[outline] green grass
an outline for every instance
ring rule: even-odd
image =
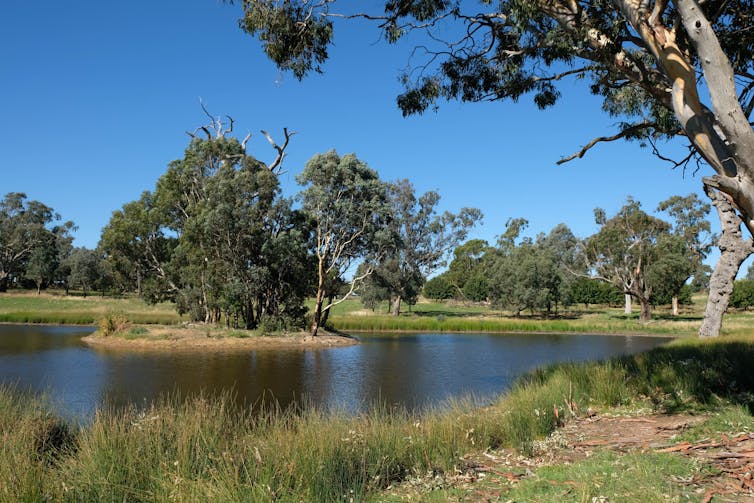
[[[588,309],[572,307],[561,311],[558,317],[525,316],[515,317],[510,313],[477,304],[466,305],[452,301],[442,302],[420,301],[417,305],[405,308],[400,316],[394,317],[387,312],[387,303],[374,311],[366,309],[358,299],[350,299],[333,307],[329,325],[340,331],[429,332],[543,332],[665,335],[679,337],[694,337],[701,322],[704,305],[704,297],[696,296],[692,306],[686,306],[681,316],[673,318],[665,307],[653,310],[653,320],[646,323],[639,322],[637,312],[627,317],[621,309],[604,306],[593,306]],[[87,297],[14,292],[0,294],[0,322],[23,323],[93,324],[110,313],[122,313],[132,324],[176,324],[182,320],[171,303],[149,305],[136,298],[114,298],[94,296]],[[754,333],[754,313],[734,312],[726,316],[723,331],[723,335],[745,335]]]
[[[681,316],[673,317],[664,309],[656,309],[653,320],[647,323],[639,322],[637,312],[627,317],[621,309],[599,306],[588,309],[562,311],[558,317],[525,316],[515,317],[510,313],[478,305],[463,305],[455,303],[421,302],[412,308],[411,312],[404,312],[398,317],[391,316],[383,307],[374,311],[365,309],[358,300],[348,300],[334,307],[329,323],[340,331],[394,331],[481,332],[560,332],[567,333],[648,334],[678,336],[694,336],[701,322],[701,311],[696,307],[690,307]],[[738,322],[739,332],[754,331],[754,316],[743,314]]]
[[[173,324],[182,320],[171,303],[149,305],[137,298],[116,298],[92,296],[84,297],[52,294],[18,293],[0,293],[0,322],[13,323],[42,323],[91,325],[108,313],[117,312],[124,313],[132,323],[145,324]]]
[[[462,455],[511,445],[528,453],[536,440],[545,438],[574,410],[617,407],[662,411],[724,411],[718,423],[709,422],[708,429],[731,428],[753,424],[748,411],[754,404],[754,376],[749,369],[754,357],[754,341],[740,340],[707,342],[681,341],[641,354],[596,363],[556,365],[528,374],[511,391],[489,406],[478,408],[460,401],[441,410],[412,415],[398,410],[377,408],[357,416],[322,412],[310,407],[299,407],[295,412],[270,409],[263,412],[237,409],[230,396],[220,399],[193,398],[183,402],[171,398],[145,409],[101,410],[89,424],[71,427],[48,413],[44,403],[7,388],[0,390],[0,501],[348,501],[377,497],[388,487],[416,476],[454,474]],[[579,502],[601,495],[612,501],[648,501],[645,496],[653,494],[676,494],[668,477],[685,477],[697,468],[665,455],[639,455],[614,459],[605,454],[572,467],[555,467],[520,485],[512,499],[519,501],[547,501],[556,496]],[[548,482],[571,480],[577,485]]]
[[[612,503],[632,502],[676,501],[688,497],[698,498],[692,489],[675,481],[681,479],[689,479],[699,472],[699,466],[692,460],[668,454],[640,453],[632,453],[624,455],[608,452],[598,452],[593,458],[570,465],[559,465],[540,468],[533,477],[524,478],[513,488],[505,494],[505,498],[513,501],[540,502],[551,502],[555,501],[574,502],[608,501]]]

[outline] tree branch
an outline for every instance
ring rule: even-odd
[[[567,157],[563,158],[556,162],[557,166],[578,158],[581,158],[591,149],[599,143],[606,142],[612,142],[626,137],[645,129],[650,129],[656,127],[656,124],[651,122],[643,122],[637,124],[631,125],[615,135],[598,137],[592,140],[579,151]]]

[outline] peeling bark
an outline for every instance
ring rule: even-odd
[[[754,243],[750,240],[743,240],[741,229],[742,221],[731,201],[722,193],[705,184],[705,191],[717,210],[721,223],[722,232],[718,244],[720,251],[720,257],[710,279],[709,295],[702,324],[699,330],[699,337],[717,337],[720,332],[724,314],[727,309],[735,278],[742,262],[754,252]]]
[[[624,297],[625,302],[624,307],[624,314],[630,315],[632,312],[632,302],[631,295],[629,294],[625,294]]]

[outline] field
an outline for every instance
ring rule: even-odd
[[[414,331],[463,332],[542,332],[667,335],[679,337],[694,336],[701,322],[705,300],[705,296],[695,296],[691,306],[683,306],[679,316],[673,317],[667,307],[654,308],[651,322],[639,322],[637,305],[630,316],[624,315],[622,307],[598,306],[571,306],[550,317],[525,314],[517,318],[510,313],[479,304],[466,304],[452,301],[435,302],[422,299],[415,306],[405,306],[399,317],[389,315],[386,304],[373,311],[365,308],[357,299],[350,299],[333,307],[329,322],[332,327],[340,331],[378,331],[391,332]],[[156,324],[169,325],[188,321],[187,317],[178,315],[171,303],[151,305],[132,297],[117,298],[93,296],[67,295],[55,293],[14,292],[9,294],[0,294],[0,322],[15,323],[91,324],[112,313],[123,315],[133,324]],[[726,315],[722,333],[726,335],[742,335],[754,333],[754,313],[732,312]]]
[[[126,315],[131,322],[147,324],[172,324],[180,322],[181,318],[170,303],[150,305],[136,298],[114,298],[110,297],[71,295],[67,296],[62,293],[45,293],[38,295],[34,292],[0,293],[0,322],[11,323],[35,323],[91,325],[107,314],[117,313]]]

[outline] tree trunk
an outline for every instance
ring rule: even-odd
[[[625,294],[625,304],[624,313],[629,316],[632,312],[632,302],[631,295],[629,294]]]
[[[705,184],[704,190],[716,208],[720,219],[722,231],[718,243],[720,251],[720,257],[710,279],[709,293],[703,321],[699,331],[699,337],[718,337],[721,328],[724,314],[727,309],[735,278],[743,261],[754,252],[754,246],[751,240],[743,240],[741,230],[742,221],[733,205],[727,197]]]
[[[325,290],[326,274],[324,266],[325,262],[325,257],[324,257],[318,253],[318,283],[315,304],[310,332],[310,337],[316,337],[321,324],[323,302],[324,302],[326,294]]]
[[[648,298],[643,298],[639,298],[641,307],[640,316],[640,321],[649,321],[651,318],[651,314],[650,303]]]
[[[322,290],[318,290],[317,295],[315,301],[315,305],[312,320],[312,325],[310,330],[310,334],[312,337],[316,337],[319,330],[322,313],[322,306],[324,299]]]
[[[672,299],[672,315],[674,316],[678,316],[679,314],[679,307],[678,296],[673,294]]]
[[[143,299],[142,284],[142,274],[140,269],[137,269],[136,285],[137,287],[137,296],[139,299]]]
[[[320,326],[325,327],[327,326],[328,318],[329,320],[330,309],[327,309],[323,311],[320,322]],[[328,296],[327,300],[328,304],[332,304],[334,300],[334,296]]]
[[[399,316],[400,312],[401,304],[401,297],[402,296],[398,295],[392,300],[392,316],[396,317]]]

